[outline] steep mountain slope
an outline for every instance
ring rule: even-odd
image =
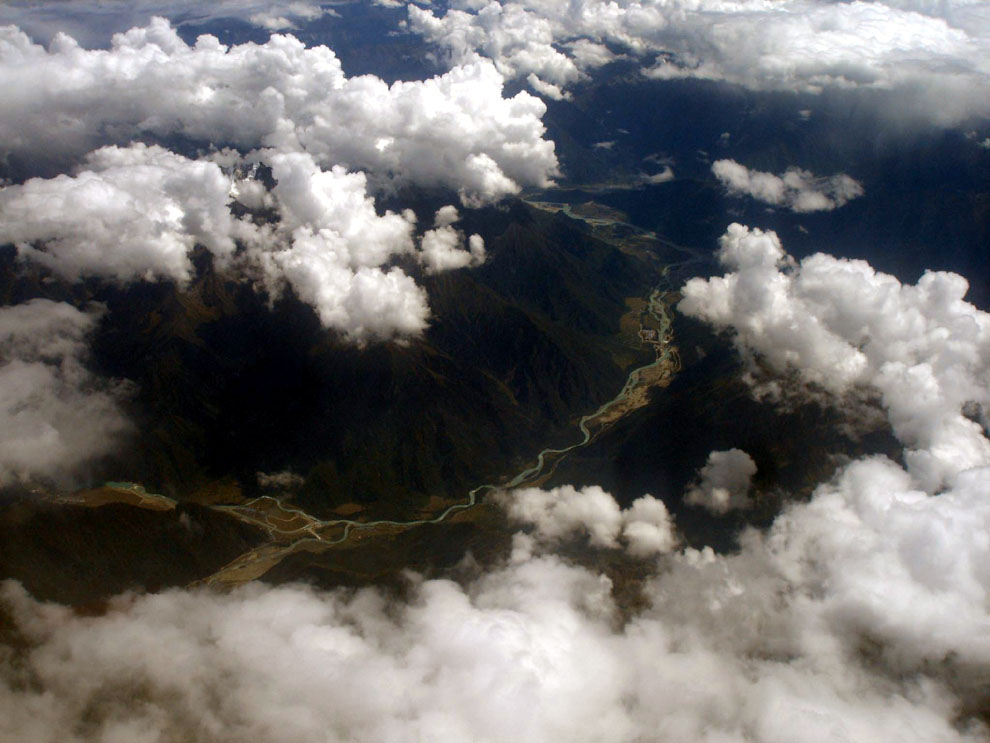
[[[71,604],[83,604],[104,599],[130,588],[154,590],[188,583],[213,571],[262,540],[260,532],[197,504],[181,504],[169,511],[152,510],[116,503],[95,507],[40,502],[35,498],[20,498],[0,503],[0,578],[14,578],[39,599]]]
[[[652,276],[637,260],[595,239],[582,224],[568,218],[540,213],[519,202],[508,208],[479,210],[465,222],[465,228],[485,236],[490,260],[481,268],[421,279],[428,288],[434,320],[423,338],[355,348],[321,329],[310,309],[289,296],[271,306],[250,288],[227,283],[202,264],[199,279],[184,292],[165,284],[100,289],[95,296],[109,308],[93,347],[101,372],[133,380],[140,391],[134,403],[142,434],[112,477],[137,481],[175,497],[200,499],[254,492],[256,473],[289,470],[306,477],[299,502],[319,513],[347,503],[371,506],[381,516],[405,514],[422,508],[427,498],[461,499],[468,488],[497,477],[563,431],[573,419],[616,393],[626,374],[612,356],[622,350],[616,337],[626,297],[646,292]]]

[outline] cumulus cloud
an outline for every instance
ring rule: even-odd
[[[268,151],[259,156],[271,167],[276,184],[270,194],[255,180],[225,174],[215,161],[187,159],[159,147],[133,143],[129,148],[107,147],[90,154],[77,175],[34,180],[0,189],[0,241],[14,243],[22,257],[42,263],[69,280],[94,275],[124,281],[163,278],[184,282],[191,274],[190,252],[198,243],[212,250],[220,269],[259,275],[272,295],[289,284],[301,299],[314,307],[323,324],[357,340],[417,334],[425,328],[429,313],[424,290],[400,269],[386,265],[396,257],[414,251],[414,216],[389,213],[378,215],[363,173],[350,173],[338,166],[324,172],[309,154]],[[279,222],[260,226],[232,215],[229,205],[236,197],[251,205],[277,209]],[[235,258],[235,237],[245,248]],[[452,267],[440,261],[435,270]]]
[[[276,183],[271,196],[283,217],[275,229],[261,234],[248,248],[249,261],[261,268],[264,284],[275,295],[288,283],[302,300],[312,305],[325,326],[336,328],[358,342],[371,338],[385,339],[397,335],[416,335],[425,328],[429,312],[424,290],[399,268],[386,265],[396,256],[413,252],[414,217],[411,213],[378,215],[373,200],[367,193],[364,173],[350,173],[338,166],[324,172],[308,153],[272,153],[265,155]]]
[[[363,266],[353,269],[340,262],[339,256],[328,252],[325,236],[305,234],[293,241],[292,248],[274,253],[273,262],[277,269],[277,278],[286,280],[301,299],[314,307],[324,326],[339,328],[357,342],[370,338],[386,339],[396,335],[417,335],[425,328],[429,313],[425,292],[401,269]]]
[[[572,97],[570,93],[565,91],[562,87],[545,81],[541,79],[532,72],[527,77],[527,81],[536,92],[553,100],[570,100]]]
[[[818,92],[826,88],[881,88],[906,90],[933,119],[958,119],[969,113],[987,114],[990,32],[977,2],[951,7],[936,3],[802,1],[784,4],[756,0],[724,1],[590,0],[578,3],[561,0],[490,0],[454,3],[445,13],[409,5],[410,28],[447,50],[453,63],[481,54],[494,59],[506,76],[531,76],[564,88],[586,77],[585,69],[609,61],[607,53],[592,53],[612,45],[647,60],[658,59],[643,71],[655,78],[691,77],[729,81],[753,88]]]
[[[276,296],[287,285],[315,309],[323,324],[356,340],[418,334],[426,327],[429,311],[424,290],[399,268],[387,265],[396,257],[414,253],[433,273],[482,263],[485,255],[483,238],[473,234],[464,249],[464,235],[452,225],[460,218],[453,205],[438,210],[435,228],[425,232],[416,251],[415,218],[411,212],[378,214],[364,174],[349,172],[339,166],[323,171],[309,153],[266,151],[257,156],[270,167],[276,184],[270,193],[255,179],[231,176],[212,160],[191,160],[156,146],[133,144],[127,148],[107,147],[90,154],[77,175],[38,179],[0,189],[0,241],[14,243],[23,258],[41,263],[68,279],[97,275],[123,281],[163,278],[184,282],[191,277],[190,251],[199,243],[211,249],[219,268],[259,275],[266,288]],[[255,208],[275,208],[279,221],[261,226],[233,216],[229,205],[235,199]],[[240,160],[221,155],[213,159],[232,165]],[[245,249],[234,258],[235,238]]]
[[[710,453],[706,463],[701,469],[697,480],[688,490],[685,495],[685,503],[703,507],[716,514],[724,514],[731,510],[747,508],[751,505],[749,494],[752,478],[757,472],[757,465],[746,452],[738,449],[730,449],[725,451],[714,451]]]
[[[789,168],[779,176],[765,172],[752,170],[730,158],[714,161],[711,170],[731,195],[748,196],[771,205],[784,207],[796,212],[829,211],[842,206],[850,200],[860,196],[864,193],[862,185],[845,173],[823,178],[816,177],[809,171],[798,168]]]
[[[648,72],[657,77],[696,77],[726,80],[761,89],[783,89],[816,92],[826,87],[904,88],[928,98],[927,104],[949,106],[953,111],[929,110],[930,116],[957,115],[966,109],[979,114],[987,112],[984,102],[966,102],[961,94],[967,86],[987,90],[986,52],[989,39],[986,27],[954,27],[950,13],[939,18],[939,10],[924,14],[889,3],[802,3],[781,7],[752,2],[733,7],[714,8],[708,19],[699,14],[687,21],[684,31],[695,36],[695,47],[683,50],[680,64],[663,61]],[[706,41],[714,47],[710,54],[697,53]]]
[[[656,185],[674,180],[675,176],[674,172],[670,166],[666,165],[660,172],[651,174],[642,173],[639,177],[640,182],[650,185]]]
[[[430,273],[434,273],[482,264],[486,257],[484,241],[480,235],[472,234],[468,240],[468,248],[464,250],[464,234],[452,226],[459,220],[459,214],[454,206],[444,206],[435,214],[435,227],[425,232],[421,240],[421,247],[418,257]]]
[[[266,157],[276,183],[272,193],[281,215],[280,229],[292,234],[297,240],[304,236],[314,236],[326,240],[326,252],[337,255],[341,263],[353,267],[382,265],[392,254],[412,251],[412,234],[415,220],[411,213],[397,214],[390,211],[381,216],[377,213],[373,199],[367,194],[366,179],[364,173],[352,173],[339,166],[323,171],[309,154],[301,153],[276,153]]]
[[[878,394],[897,437],[908,446],[904,457],[919,487],[932,492],[961,471],[990,462],[990,447],[980,422],[972,419],[971,410],[990,410],[990,316],[963,300],[969,286],[963,277],[946,272],[928,272],[914,285],[902,285],[895,277],[875,271],[867,262],[817,254],[797,263],[785,253],[776,234],[733,224],[721,239],[718,257],[729,273],[710,279],[691,279],[684,287],[679,309],[722,330],[731,330],[736,347],[755,371],[758,363],[778,373],[793,372],[800,380],[838,397],[865,391]]]
[[[337,164],[369,173],[378,185],[414,183],[456,189],[465,204],[492,201],[528,185],[547,186],[558,168],[553,143],[543,138],[545,104],[525,91],[507,99],[502,97],[503,77],[490,61],[475,60],[429,80],[388,84],[373,75],[346,77],[335,53],[323,45],[309,48],[292,36],[273,35],[267,43],[224,46],[213,36],[202,35],[193,46],[186,45],[166,19],[155,18],[146,26],[115,35],[109,50],[85,50],[66,34],[57,35],[46,50],[13,26],[0,29],[0,79],[9,113],[0,124],[3,154],[73,158],[109,142],[120,144],[143,135],[181,135],[195,141],[235,147],[244,151],[266,146],[284,152],[309,152],[323,168]]]
[[[0,242],[15,244],[21,256],[40,262],[69,280],[91,275],[106,276],[121,280],[167,278],[184,282],[191,274],[190,252],[196,244],[203,244],[221,261],[232,256],[235,236],[249,227],[232,216],[227,203],[231,200],[231,182],[214,162],[190,160],[157,146],[134,144],[126,148],[106,147],[90,154],[75,176],[62,175],[52,179],[33,179],[0,189]]]
[[[662,501],[646,495],[634,501],[628,509],[621,510],[611,495],[596,485],[578,489],[568,485],[550,490],[524,488],[500,493],[496,498],[515,522],[534,526],[536,537],[545,542],[552,543],[578,535],[586,535],[592,546],[604,548],[620,548],[620,539],[632,555],[641,556],[669,552],[677,545],[673,520]]]
[[[647,494],[633,501],[629,508],[622,511],[622,538],[625,543],[627,552],[636,557],[643,557],[670,552],[678,545],[678,540],[673,519],[662,501]]]
[[[127,383],[99,378],[86,369],[87,337],[94,328],[99,312],[81,312],[70,305],[36,298],[23,304],[0,308],[0,475],[0,487],[41,477],[67,483],[92,461],[113,452],[132,427],[120,406],[130,391]]]
[[[580,69],[585,70],[592,69],[603,66],[623,57],[612,52],[606,45],[592,41],[586,38],[582,38],[565,44],[572,58]]]
[[[854,637],[861,632],[868,633],[879,643],[884,662],[903,672],[929,662],[946,661],[948,678],[961,684],[983,683],[989,658],[986,601],[990,584],[982,564],[988,553],[988,541],[980,536],[990,517],[986,497],[990,474],[987,462],[955,475],[951,488],[934,497],[916,489],[907,472],[882,456],[855,462],[840,472],[835,481],[819,487],[809,505],[794,509],[776,523],[768,538],[770,547],[783,568],[795,567],[817,547],[822,554],[806,564],[803,578],[809,585],[828,586],[821,599],[832,623]]]

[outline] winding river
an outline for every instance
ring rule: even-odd
[[[472,489],[464,502],[451,505],[433,518],[402,521],[386,520],[362,521],[344,518],[326,520],[318,518],[273,496],[261,496],[243,504],[211,506],[216,510],[227,513],[245,522],[265,529],[273,541],[242,555],[203,582],[210,584],[236,583],[258,577],[285,557],[306,545],[317,543],[328,547],[346,542],[354,531],[385,527],[410,528],[423,525],[441,523],[456,513],[474,507],[483,492],[518,487],[538,480],[551,472],[566,454],[590,443],[595,434],[592,430],[597,421],[602,428],[622,416],[619,406],[628,405],[634,392],[645,394],[644,387],[652,386],[645,378],[652,373],[659,379],[666,379],[675,371],[679,363],[671,339],[671,319],[663,298],[665,289],[658,287],[650,295],[646,309],[659,325],[657,340],[649,343],[654,347],[656,357],[652,362],[633,369],[619,393],[613,398],[579,420],[580,440],[564,448],[547,447],[537,455],[536,462],[502,485],[484,484]],[[340,534],[323,536],[321,531],[343,529]],[[288,526],[293,522],[302,522],[295,526]]]
[[[673,343],[672,324],[665,298],[674,288],[675,278],[690,265],[704,262],[706,256],[690,248],[674,244],[649,231],[623,221],[589,216],[574,212],[569,204],[527,201],[530,205],[545,211],[562,211],[569,216],[587,222],[593,229],[618,225],[685,255],[685,260],[667,263],[662,269],[661,283],[650,293],[645,309],[657,324],[653,333],[640,333],[640,342],[653,346],[655,360],[633,369],[617,395],[577,421],[581,437],[577,442],[562,448],[548,447],[538,453],[535,462],[502,484],[482,484],[469,491],[465,501],[448,506],[435,517],[402,521],[388,520],[361,521],[347,518],[320,519],[277,497],[265,495],[237,505],[213,505],[209,507],[266,531],[271,540],[241,555],[212,575],[198,582],[210,585],[239,583],[258,578],[287,556],[310,545],[320,545],[319,549],[345,543],[355,531],[385,528],[403,529],[444,522],[456,513],[475,507],[484,492],[536,484],[549,477],[567,454],[588,444],[603,430],[628,413],[647,404],[650,388],[667,382],[680,369],[680,359]],[[176,501],[161,495],[146,492],[140,484],[108,481],[105,486],[137,500],[136,506],[168,511],[176,506]]]

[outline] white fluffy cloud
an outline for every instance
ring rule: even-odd
[[[430,10],[410,4],[408,10],[411,27],[432,41],[440,43],[447,48],[453,60],[458,64],[469,63],[479,53],[495,61],[500,72],[510,77],[526,77],[537,92],[556,98],[561,97],[560,88],[586,77],[576,63],[577,58],[590,65],[609,58],[604,54],[594,55],[587,44],[580,46],[573,59],[553,45],[559,33],[557,19],[530,12],[525,6],[514,3],[501,4],[493,2],[484,4],[473,13],[454,8],[439,18]]]
[[[969,285],[962,276],[940,272],[926,273],[916,285],[902,285],[895,277],[874,271],[866,262],[816,254],[797,264],[785,254],[776,234],[733,224],[722,238],[718,257],[729,272],[720,278],[690,280],[685,286],[679,310],[724,330],[732,330],[736,346],[751,364],[757,360],[777,373],[794,372],[801,380],[839,396],[864,390],[878,392],[897,437],[909,447],[904,456],[919,486],[931,492],[965,469],[990,462],[990,447],[981,424],[971,418],[971,408],[990,410],[990,316],[963,300]]]
[[[66,34],[57,34],[47,50],[14,27],[0,28],[0,78],[8,114],[0,120],[0,154],[71,164],[98,145],[70,175],[34,180],[0,189],[0,242],[15,243],[21,256],[42,263],[68,279],[94,275],[123,281],[166,278],[182,282],[191,277],[190,251],[199,243],[213,252],[218,266],[245,270],[276,294],[287,284],[317,311],[322,323],[358,341],[419,334],[430,316],[424,290],[393,261],[410,254],[433,272],[480,264],[484,259],[484,240],[473,234],[464,250],[463,237],[444,216],[416,242],[412,213],[378,215],[370,191],[403,184],[454,189],[466,205],[486,204],[529,185],[547,186],[557,167],[553,143],[544,139],[543,102],[525,92],[503,99],[503,78],[490,61],[473,61],[427,81],[387,83],[373,76],[346,77],[335,54],[325,46],[309,48],[291,36],[274,35],[267,43],[226,47],[209,35],[188,46],[166,20],[158,18],[115,37],[109,50],[85,50]],[[184,138],[223,149],[197,161],[132,140],[147,135]],[[229,175],[230,168],[261,162],[271,166],[278,186],[269,195],[257,180]],[[251,209],[275,208],[281,221],[263,225],[231,216],[230,204],[235,198]],[[288,8],[298,16],[311,16],[319,10],[303,5]]]
[[[308,153],[264,152],[277,183],[270,195],[252,179],[235,179],[210,160],[191,160],[158,147],[133,144],[129,148],[105,147],[91,154],[77,175],[34,180],[0,189],[0,241],[15,243],[22,257],[42,263],[70,280],[92,275],[122,280],[166,278],[181,282],[190,278],[192,248],[199,243],[210,248],[221,270],[260,272],[268,289],[276,295],[287,282],[302,299],[314,307],[323,324],[357,340],[419,334],[425,327],[429,313],[424,290],[399,269],[387,265],[394,257],[414,252],[414,217],[387,212],[380,216],[367,192],[364,173],[349,173],[339,166],[323,172]],[[277,224],[260,226],[232,217],[229,203],[237,196],[249,204],[273,206],[281,215]],[[234,261],[235,237],[245,249]],[[451,267],[440,262],[436,270]]]
[[[486,256],[483,238],[475,233],[469,237],[467,250],[464,249],[464,234],[452,226],[459,220],[459,214],[454,206],[445,206],[436,212],[434,228],[425,232],[422,238],[419,258],[427,268],[428,272],[434,273],[466,267],[479,265],[484,262]]]
[[[942,104],[952,110],[929,110],[931,117],[954,115],[968,109],[980,115],[988,111],[984,100],[965,101],[964,90],[987,92],[987,51],[990,38],[986,26],[963,28],[952,25],[952,15],[924,14],[889,3],[845,2],[841,3],[809,2],[778,6],[757,1],[738,5],[722,4],[706,17],[701,13],[690,18],[682,30],[713,46],[711,54],[698,53],[703,44],[684,50],[684,67],[663,62],[650,71],[658,77],[692,76],[728,80],[752,87],[817,91],[825,87],[915,88],[928,105]]]
[[[13,26],[0,29],[0,85],[5,91],[6,116],[0,122],[0,140],[6,154],[76,157],[106,143],[123,143],[143,134],[182,135],[196,141],[238,147],[243,151],[266,146],[285,152],[309,151],[322,166],[340,165],[367,172],[379,183],[409,183],[457,190],[466,204],[490,201],[528,185],[547,186],[557,167],[553,143],[543,138],[544,103],[524,91],[511,98],[502,98],[503,78],[490,61],[474,61],[427,81],[387,83],[371,75],[347,77],[333,51],[324,46],[308,48],[292,36],[274,35],[264,44],[223,45],[213,36],[201,36],[193,46],[186,45],[166,20],[155,17],[148,26],[115,35],[110,50],[84,50],[68,35],[58,34],[46,50]]]
[[[822,588],[820,608],[837,634],[846,631],[845,642],[854,642],[860,632],[878,642],[882,660],[897,671],[908,672],[926,663],[947,662],[946,677],[964,687],[985,680],[990,658],[987,600],[990,596],[990,575],[985,567],[990,545],[984,534],[990,522],[990,504],[986,498],[990,483],[988,462],[955,475],[952,487],[935,497],[916,489],[909,474],[891,461],[881,457],[855,462],[841,471],[834,481],[818,488],[811,503],[791,510],[778,520],[768,536],[769,549],[782,570],[793,570],[807,589]]]
[[[307,233],[296,237],[291,248],[272,254],[278,277],[287,280],[301,299],[313,306],[325,326],[341,329],[354,340],[363,341],[369,338],[386,339],[394,335],[416,335],[425,328],[429,312],[425,292],[402,269],[361,266],[355,269],[341,263],[338,255],[328,251],[326,236]]]
[[[15,244],[22,256],[40,262],[69,280],[88,275],[108,276],[121,280],[166,278],[184,281],[191,275],[189,254],[196,243],[204,245],[222,262],[234,252],[234,237],[249,226],[233,218],[228,207],[232,183],[213,162],[189,160],[159,147],[134,144],[126,148],[106,147],[90,154],[77,174],[50,179],[33,178],[22,184],[0,189],[0,242]]]
[[[710,453],[707,462],[701,469],[697,480],[688,490],[685,496],[685,502],[694,505],[701,506],[717,514],[723,514],[735,509],[747,508],[750,504],[749,493],[752,477],[757,473],[757,466],[746,452],[738,449],[731,449],[724,451],[714,451]]]
[[[415,219],[412,214],[377,213],[373,199],[367,195],[365,174],[349,173],[339,166],[323,172],[308,153],[276,153],[266,156],[277,184],[272,193],[283,217],[275,234],[282,242],[271,252],[264,237],[260,241],[261,249],[252,251],[256,262],[262,265],[269,289],[277,292],[283,280],[289,283],[300,298],[313,306],[325,326],[340,329],[355,340],[417,334],[425,328],[429,312],[424,290],[399,268],[385,265],[394,257],[414,251],[413,231]]]
[[[437,210],[434,228],[423,232],[417,249],[414,237],[415,215],[411,212],[378,214],[373,199],[368,195],[364,173],[349,173],[339,166],[324,172],[308,153],[269,152],[263,155],[277,183],[270,197],[283,218],[274,230],[262,230],[248,250],[252,262],[260,266],[267,288],[276,294],[286,281],[301,299],[314,306],[324,325],[342,330],[355,340],[415,335],[425,329],[429,315],[426,292],[400,268],[388,265],[393,259],[405,255],[415,256],[432,273],[478,265],[485,260],[484,242],[479,235],[471,235],[464,250],[464,235],[453,227],[460,217],[452,204]]]
[[[261,267],[266,286],[276,294],[287,281],[299,297],[314,306],[324,325],[342,330],[356,340],[414,335],[425,329],[429,315],[426,292],[400,268],[387,265],[398,256],[413,255],[431,274],[480,264],[485,260],[484,240],[478,235],[471,235],[465,250],[463,233],[452,226],[460,219],[456,207],[447,204],[436,212],[434,228],[424,231],[417,247],[414,235],[416,218],[412,212],[378,214],[373,199],[368,195],[364,173],[349,173],[339,166],[324,172],[308,153],[284,153],[275,151],[261,156],[271,167],[276,184],[270,200],[283,217],[274,230],[260,230],[249,249],[250,260]]]
[[[114,451],[132,427],[119,405],[129,392],[127,383],[100,379],[88,371],[83,364],[87,349],[86,338],[93,328],[98,314],[82,312],[67,304],[36,299],[23,304],[0,308],[0,482],[0,487],[42,476],[66,483],[89,462]]]
[[[643,56],[659,54],[659,61],[645,71],[656,78],[691,77],[731,81],[754,88],[817,91],[827,87],[901,88],[907,90],[930,119],[954,119],[969,113],[990,113],[990,23],[978,3],[961,3],[958,7],[932,3],[831,2],[808,0],[775,3],[764,0],[585,0],[579,3],[568,0],[470,0],[455,3],[445,14],[409,5],[410,27],[448,50],[454,63],[479,53],[494,59],[506,75],[529,76],[563,87],[583,78],[583,69],[609,60],[607,43]]]
[[[634,501],[628,509],[621,510],[611,495],[596,485],[578,489],[568,485],[550,490],[523,488],[501,493],[496,498],[514,522],[532,525],[538,538],[542,541],[552,543],[577,535],[587,535],[590,545],[606,548],[619,548],[621,540],[632,555],[641,556],[670,552],[677,544],[673,520],[662,501],[646,495]]]
[[[752,170],[730,158],[714,161],[711,170],[731,195],[744,195],[775,206],[781,206],[796,212],[828,211],[842,206],[850,200],[861,196],[864,192],[861,184],[846,174],[839,174],[828,177],[817,177],[809,171],[791,167],[779,176],[765,172]]]

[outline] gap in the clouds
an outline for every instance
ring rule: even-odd
[[[142,479],[154,490],[194,492],[205,479],[220,477],[225,470],[246,485],[257,470],[276,471],[291,467],[313,472],[313,486],[300,494],[310,507],[327,508],[323,493],[364,485],[342,497],[397,509],[416,509],[417,494],[441,491],[452,498],[497,475],[509,456],[528,456],[552,430],[564,430],[574,409],[592,408],[621,386],[622,370],[613,366],[611,340],[623,300],[642,281],[626,259],[614,259],[569,220],[555,220],[519,206],[465,212],[465,228],[483,233],[490,240],[490,261],[479,270],[424,278],[435,318],[424,339],[354,348],[322,330],[311,309],[288,293],[272,307],[250,286],[231,282],[205,265],[189,287],[181,292],[169,284],[136,284],[126,288],[105,287],[99,297],[109,308],[93,346],[106,374],[135,380],[160,434],[147,441],[157,461]],[[434,445],[451,446],[456,453],[429,464]],[[427,216],[437,205],[427,198],[408,201]],[[514,436],[495,435],[488,425],[515,428]],[[530,368],[519,376],[517,356],[525,357]],[[545,291],[551,276],[560,283],[552,292]],[[449,392],[432,397],[437,381]],[[492,370],[486,375],[469,371],[476,367]]]
[[[139,282],[123,287],[96,280],[70,284],[29,263],[9,272],[22,300],[38,295],[104,303],[106,311],[91,342],[95,368],[105,377],[130,379],[138,388],[130,415],[139,434],[106,468],[105,479],[139,481],[150,491],[198,503],[237,502],[260,494],[257,472],[297,472],[302,482],[290,500],[314,514],[354,513],[405,520],[436,512],[439,503],[462,501],[467,490],[528,465],[535,452],[548,445],[565,447],[575,442],[574,414],[590,411],[616,394],[636,356],[615,334],[628,299],[652,287],[655,269],[596,239],[584,222],[534,209],[511,199],[498,206],[464,211],[462,227],[484,235],[490,259],[478,269],[421,277],[435,317],[423,338],[397,343],[378,343],[359,349],[321,328],[312,310],[288,291],[271,306],[265,294],[214,269],[211,254],[198,248],[192,256],[196,274],[185,288],[169,282]],[[377,540],[357,540],[326,558],[300,552],[272,573],[271,580],[286,580],[297,573],[324,585],[397,579],[404,567],[448,569],[468,551],[488,561],[504,553],[508,530],[497,520],[498,509],[482,506],[460,520],[405,532],[376,547]],[[415,208],[422,222],[453,195],[443,191],[407,190],[381,198]],[[99,537],[93,550],[109,548]]]
[[[74,173],[87,168],[80,153],[50,152],[37,152],[26,154],[15,150],[6,153],[0,162],[0,182],[6,181],[5,185],[22,184],[31,178],[52,179],[61,175]],[[137,144],[160,147],[190,160],[197,160],[210,156],[227,147],[233,147],[233,143],[220,140],[207,142],[174,132],[163,134],[148,132],[115,131],[113,127],[105,127],[101,133],[99,142],[92,145],[95,152],[101,146],[114,146],[125,148]],[[231,205],[233,210],[238,208],[236,202]]]
[[[45,296],[78,300],[88,292],[111,305],[111,319],[137,308],[142,317],[105,321],[97,346],[107,375],[139,378],[152,395],[174,383],[187,398],[149,427],[157,461],[135,467],[134,480],[151,467],[155,486],[175,480],[192,490],[228,476],[248,490],[255,467],[273,471],[291,464],[316,473],[301,497],[318,508],[324,495],[360,482],[360,503],[396,502],[401,512],[403,481],[381,477],[383,467],[408,475],[420,496],[442,482],[447,495],[464,489],[475,476],[424,464],[426,445],[410,444],[387,409],[395,402],[380,390],[400,388],[400,397],[411,402],[411,417],[429,414],[430,374],[477,402],[495,389],[492,379],[464,380],[457,364],[479,362],[501,374],[511,374],[518,358],[533,366],[531,378],[511,380],[511,402],[528,408],[518,421],[541,416],[562,432],[575,401],[599,399],[620,375],[606,363],[608,349],[579,335],[604,332],[614,318],[579,272],[588,267],[566,264],[561,294],[544,275],[576,252],[558,240],[562,234],[577,244],[584,228],[558,216],[532,234],[525,209],[516,205],[465,214],[464,229],[493,237],[492,263],[475,273],[425,279],[439,319],[423,340],[356,353],[324,338],[310,309],[289,293],[271,310],[253,288],[228,286],[204,263],[190,292],[167,285],[140,285],[127,289],[45,288]],[[572,102],[550,102],[546,122],[563,160],[564,187],[538,196],[578,204],[592,199],[625,213],[631,223],[701,252],[711,252],[730,217],[780,233],[795,256],[826,250],[869,259],[875,266],[913,282],[924,268],[957,269],[975,282],[970,298],[985,306],[988,289],[986,156],[960,133],[920,131],[910,122],[893,125],[857,92],[819,96],[746,92],[717,82],[642,80],[633,62],[618,62],[603,70],[603,81],[576,85]],[[763,477],[799,493],[835,464],[815,455],[801,478],[772,465],[782,454],[759,448],[771,424],[741,403],[743,390],[723,346],[712,348],[654,413],[645,434],[635,429],[644,411],[609,435],[640,443],[687,414],[686,400],[701,395],[730,401],[724,418],[707,421],[717,430],[736,430],[742,438],[720,440],[719,446],[753,449]],[[725,195],[710,173],[710,161],[725,155],[774,173],[793,165],[828,173],[848,169],[866,185],[866,197],[830,214],[796,215]],[[330,42],[350,74],[415,77],[416,37],[400,36],[376,46],[365,42],[381,33],[378,21],[395,10],[358,3],[339,9],[347,23],[329,15],[303,25],[296,34],[308,44]],[[673,500],[710,449],[699,427],[661,456],[663,477],[630,475],[613,487],[625,500],[666,487]],[[512,428],[501,421],[500,442],[478,436],[465,447],[461,462],[491,457],[489,469],[542,441],[535,433],[514,448],[504,442]],[[264,42],[268,34],[241,21],[187,22],[173,15],[187,42],[203,31]],[[383,419],[368,440],[392,446],[389,458],[375,448],[342,441],[362,409],[342,399],[350,394]],[[422,226],[453,194],[384,195],[378,209],[413,205]],[[575,189],[655,173],[668,161],[676,173],[674,181],[633,189]],[[440,415],[427,428],[437,442],[471,438],[470,415],[456,420]],[[558,472],[559,481],[604,482],[577,459]],[[794,424],[812,429],[836,424],[825,412],[809,410]],[[357,456],[318,462],[317,449],[328,441]],[[198,154],[198,143],[171,137],[157,142],[189,156]],[[625,467],[639,443],[601,457]],[[316,410],[322,420],[287,434],[288,422],[304,420]],[[682,326],[687,345],[705,346],[699,331]],[[863,451],[890,451],[889,441],[866,441]],[[738,420],[752,421],[751,442],[738,431]],[[149,368],[136,359],[150,349],[159,356]],[[23,284],[8,294],[13,299],[33,296]],[[502,232],[494,226],[508,214],[516,223]],[[266,400],[262,410],[240,404],[243,399]],[[506,86],[507,96],[527,87],[518,80]],[[761,518],[766,522],[778,504],[771,500]],[[176,431],[193,434],[180,447]],[[613,306],[622,293],[607,286]],[[470,412],[491,413],[483,401]],[[339,398],[321,390],[335,384]],[[467,327],[444,324],[454,316]],[[424,55],[421,70],[435,71]],[[349,459],[344,474],[335,460]],[[195,460],[206,447],[206,465]],[[696,274],[714,267],[697,264]]]

